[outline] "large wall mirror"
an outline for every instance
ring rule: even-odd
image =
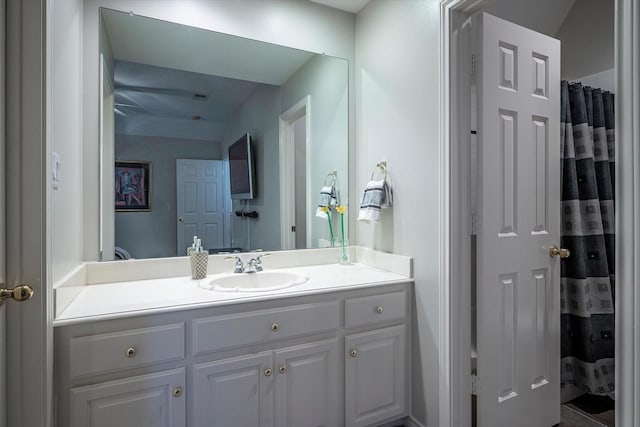
[[[196,234],[211,253],[259,250],[301,249],[323,246],[330,236],[328,218],[317,215],[321,187],[335,185],[337,198],[346,205],[348,184],[348,60],[341,59],[103,8],[101,9],[100,52],[101,93],[100,104],[100,255],[102,260],[183,256]],[[340,230],[338,215],[333,215],[333,230]],[[242,187],[253,183],[252,191]]]

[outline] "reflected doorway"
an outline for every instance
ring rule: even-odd
[[[280,189],[281,211],[281,246],[283,250],[292,249],[303,249],[311,247],[309,231],[310,217],[310,195],[309,182],[307,178],[310,174],[309,159],[310,133],[310,103],[311,97],[307,95],[280,116]]]

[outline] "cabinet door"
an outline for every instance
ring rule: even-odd
[[[185,385],[185,368],[171,370],[92,385],[73,388],[71,392],[72,416],[71,427],[186,427],[185,408],[185,398],[183,390]]]
[[[341,425],[341,418],[338,413],[338,391],[338,375],[340,369],[338,359],[338,339],[331,339],[287,348],[275,351],[276,365],[275,394],[275,425],[279,427],[333,427]]]
[[[193,369],[193,392],[191,396],[194,410],[194,420],[193,425],[199,427],[269,427],[273,426],[273,362],[272,351],[237,357],[195,365]]]
[[[345,414],[347,426],[368,426],[378,422],[387,420],[405,415],[405,371],[405,327],[403,325],[357,334],[345,336]]]

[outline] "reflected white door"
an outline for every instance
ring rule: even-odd
[[[547,427],[560,423],[560,259],[550,257],[550,247],[560,243],[560,41],[488,15],[477,15],[476,77],[478,96],[478,174],[479,180],[477,286],[478,381],[477,400],[478,427],[520,426]]]
[[[224,174],[224,165],[222,160],[204,160],[176,159],[177,199],[177,256],[186,256],[186,248],[192,245],[193,237],[197,235],[201,240],[203,249],[212,249],[224,247],[224,213],[225,209],[223,180]]]

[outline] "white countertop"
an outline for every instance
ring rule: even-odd
[[[280,298],[288,298],[310,294],[413,281],[410,277],[383,270],[363,264],[355,263],[348,265],[333,264],[293,267],[281,269],[308,276],[309,280],[303,284],[280,290],[261,292],[222,292],[204,289],[198,286],[199,282],[188,277],[179,277],[129,281],[83,286],[75,298],[54,320],[54,327],[90,321],[104,320],[139,315],[177,311],[187,309],[249,302]],[[203,281],[213,281],[220,274],[209,274]]]

